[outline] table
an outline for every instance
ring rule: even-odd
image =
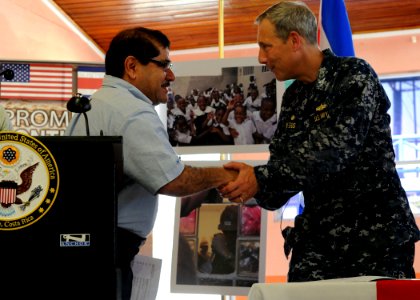
[[[420,280],[414,279],[403,279],[399,280],[382,277],[372,276],[357,277],[337,279],[306,282],[280,283],[258,283],[253,285],[250,290],[248,296],[248,300],[420,300]]]

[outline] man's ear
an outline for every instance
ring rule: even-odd
[[[127,76],[128,79],[132,79],[132,80],[136,79],[136,70],[138,67],[138,63],[137,65],[138,60],[133,56],[127,56],[124,62],[124,75]]]
[[[292,31],[289,33],[289,37],[288,37],[291,43],[292,47],[293,50],[295,51],[299,49],[301,47],[302,43],[302,38],[296,31]]]

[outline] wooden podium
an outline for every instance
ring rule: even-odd
[[[110,300],[117,299],[117,278],[115,264],[116,215],[118,185],[122,178],[122,137],[117,137],[36,137],[50,152],[58,170],[56,181],[57,191],[55,199],[46,199],[47,210],[41,204],[34,213],[43,212],[43,217],[28,226],[10,230],[0,230],[0,299],[27,299],[59,300],[64,299],[99,299]],[[12,206],[19,207],[17,200]],[[0,224],[6,227],[10,222]]]

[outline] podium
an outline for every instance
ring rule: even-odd
[[[36,137],[49,150],[56,163],[58,172],[56,197],[46,213],[42,205],[38,210],[43,209],[44,216],[29,226],[14,230],[0,230],[0,299],[41,299],[45,300],[72,299],[101,299],[110,300],[117,299],[117,277],[115,264],[117,207],[118,186],[122,178],[122,137]]]

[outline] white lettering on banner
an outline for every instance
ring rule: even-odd
[[[13,111],[9,113],[11,120],[15,119],[14,126],[20,127],[20,126],[51,127],[53,128],[58,127],[66,127],[69,122],[69,116],[70,112],[66,111],[62,111],[48,110],[50,111],[40,110],[29,111],[20,109],[13,113]]]
[[[4,106],[10,118],[14,130],[33,136],[63,136],[66,129],[72,116],[71,112],[68,111],[63,101],[50,101],[40,102],[12,100],[8,101],[1,101],[0,104]]]
[[[64,136],[65,130],[65,129],[60,130],[56,129],[48,130],[47,129],[37,130],[33,129],[29,130],[19,129],[16,131],[22,133],[27,134],[33,136]]]

